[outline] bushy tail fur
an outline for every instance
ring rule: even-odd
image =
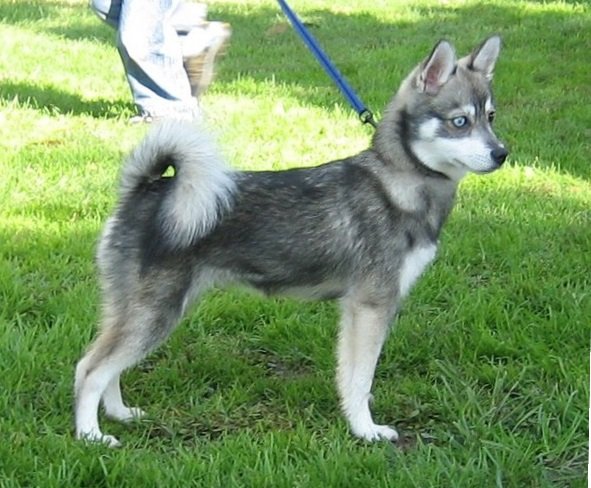
[[[174,167],[174,175],[171,182],[172,190],[167,192],[160,206],[158,218],[164,235],[170,244],[177,248],[187,247],[196,239],[206,234],[216,224],[222,211],[230,207],[234,188],[233,173],[224,163],[210,135],[200,127],[187,122],[177,121],[165,121],[153,127],[141,143],[131,154],[123,170],[121,185],[121,201],[131,198],[143,186],[162,178],[167,168]]]

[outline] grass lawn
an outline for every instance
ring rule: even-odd
[[[586,487],[588,464],[589,351],[591,312],[591,77],[591,10],[585,1],[469,0],[300,0],[292,3],[347,78],[378,116],[404,75],[443,37],[452,40],[462,55],[493,31],[501,34],[505,44],[496,70],[497,131],[512,149],[510,161],[500,172],[485,177],[469,176],[461,185],[458,203],[443,234],[438,259],[409,297],[381,358],[374,387],[376,421],[393,423],[403,435],[401,446],[355,441],[340,414],[334,382],[334,346],[337,312],[334,303],[304,303],[286,299],[265,299],[240,291],[213,291],[183,322],[169,342],[123,377],[124,397],[149,412],[149,419],[125,426],[102,419],[104,430],[123,440],[120,450],[73,440],[73,367],[96,331],[98,291],[93,259],[96,236],[114,204],[122,158],[147,129],[126,123],[134,111],[111,31],[92,15],[84,0],[0,0],[0,408],[0,487],[234,487]],[[238,168],[262,169],[312,165],[352,154],[367,146],[372,128],[363,127],[282,17],[276,2],[251,0],[211,0],[209,16],[231,22],[234,40],[203,105],[229,160]]]

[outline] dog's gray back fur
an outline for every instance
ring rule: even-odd
[[[297,169],[283,172],[245,173],[237,175],[234,205],[210,235],[194,244],[194,258],[197,263],[229,271],[238,278],[268,293],[291,293],[309,295],[313,298],[333,298],[342,296],[353,289],[367,288],[367,294],[377,300],[382,293],[391,298],[395,291],[400,260],[410,248],[436,241],[442,224],[451,206],[454,185],[433,181],[430,177],[416,191],[421,200],[412,211],[404,209],[393,199],[387,187],[387,176],[396,177],[383,159],[372,149],[353,157],[311,169]],[[442,183],[448,192],[440,190]]]
[[[176,216],[160,211],[165,203],[177,197],[183,162],[172,150],[162,161],[175,165],[178,177],[166,179],[139,178],[130,198],[123,198],[106,237],[126,235],[127,247],[118,252],[140,254],[129,258],[140,263],[140,273],[158,273],[159,268],[167,276],[171,274],[177,282],[183,275],[185,283],[202,279],[202,272],[215,281],[233,280],[248,284],[267,293],[291,293],[312,298],[338,298],[349,292],[366,292],[369,298],[393,301],[397,291],[398,271],[407,252],[415,248],[436,243],[442,226],[452,206],[457,184],[442,175],[418,169],[407,162],[400,164],[380,152],[379,145],[353,157],[308,169],[296,169],[280,172],[233,172],[231,190],[217,197],[218,204],[209,210],[215,214],[217,222],[205,235],[195,234],[189,245],[184,236],[174,243],[168,220]]]

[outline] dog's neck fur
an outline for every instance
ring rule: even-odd
[[[372,148],[383,160],[387,161],[402,172],[416,172],[435,179],[450,180],[448,176],[433,170],[424,165],[411,150],[409,144],[409,134],[407,133],[408,101],[413,95],[420,66],[417,66],[402,83],[397,93],[387,106],[383,117],[377,128],[372,141]]]
[[[405,117],[408,117],[407,104],[409,90],[413,90],[413,85],[418,67],[402,84],[398,92],[386,108],[382,121],[378,125],[369,150],[375,153],[383,163],[382,181],[389,181],[391,186],[388,190],[391,198],[403,209],[425,215],[430,222],[431,227],[438,233],[448,216],[453,206],[459,181],[450,178],[446,175],[433,170],[422,164],[412,152],[408,144]]]

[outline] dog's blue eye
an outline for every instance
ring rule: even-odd
[[[468,118],[465,116],[459,116],[452,119],[452,123],[456,128],[460,128],[464,127],[469,124],[468,123]]]

